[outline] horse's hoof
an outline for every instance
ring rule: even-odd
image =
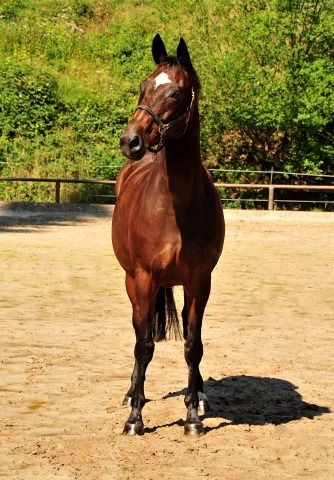
[[[201,416],[202,415],[210,411],[211,411],[211,407],[209,402],[206,398],[205,400],[201,400],[199,401],[198,412]]]
[[[131,401],[132,397],[130,397],[127,395],[125,395],[122,405],[125,406],[131,406]]]
[[[133,424],[125,423],[124,429],[123,432],[124,435],[132,435],[130,436],[139,435],[143,435],[144,433],[144,425],[142,424]]]
[[[188,423],[184,425],[184,434],[191,437],[196,437],[200,436],[204,434],[204,431],[203,424],[190,424]]]

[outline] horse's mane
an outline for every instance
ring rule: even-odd
[[[161,64],[166,64],[169,66],[174,67],[179,70],[183,69],[177,57],[175,56],[167,56],[162,59]],[[196,71],[192,65],[191,66],[191,72],[188,72],[193,76],[194,84],[195,84],[198,91],[200,91],[201,87],[201,82],[199,77]]]

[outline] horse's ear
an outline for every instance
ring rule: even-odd
[[[157,34],[154,38],[152,45],[152,52],[155,63],[159,65],[159,64],[163,58],[167,57],[168,55],[163,42],[159,34]]]
[[[182,37],[181,36],[180,41],[177,50],[177,57],[181,66],[189,73],[190,73],[192,69],[192,65],[188,51],[186,44]]]

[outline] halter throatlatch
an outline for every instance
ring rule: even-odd
[[[165,147],[168,142],[165,138],[165,132],[185,117],[185,124],[183,132],[181,136],[185,133],[189,122],[191,109],[195,95],[193,85],[191,90],[192,96],[190,104],[186,111],[175,119],[168,123],[164,123],[148,106],[144,105],[138,105],[135,111],[141,109],[147,111],[153,118],[157,124],[159,128],[159,133],[160,137],[158,145],[156,149],[151,148],[153,147],[148,147],[148,150],[153,153],[154,156]]]

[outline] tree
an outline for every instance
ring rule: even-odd
[[[217,98],[221,111],[220,125],[211,144],[205,145],[209,157],[211,151],[219,157],[219,163],[238,162],[267,169],[272,165],[279,169],[309,172],[329,172],[333,170],[334,158],[334,63],[334,5],[333,0],[271,0],[266,1],[230,0],[219,0],[205,5],[206,21],[201,20],[201,33],[215,39],[217,48],[211,57],[211,68],[216,72]],[[230,149],[220,147],[222,137]]]

